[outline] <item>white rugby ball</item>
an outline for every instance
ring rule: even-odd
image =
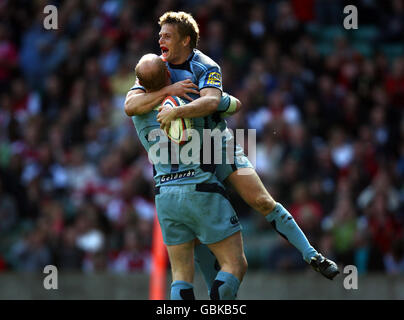
[[[165,131],[170,140],[180,145],[184,144],[189,141],[191,137],[189,132],[186,130],[192,128],[192,120],[185,118],[179,118],[173,121],[172,121],[169,129]],[[168,96],[162,101],[162,106],[167,106],[173,108],[177,108],[182,106],[186,104],[184,100],[176,96]]]

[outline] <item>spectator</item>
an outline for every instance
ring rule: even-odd
[[[292,215],[300,227],[309,239],[311,243],[316,243],[319,241],[320,233],[320,223],[323,216],[323,210],[319,203],[312,199],[310,197],[307,186],[303,183],[298,183],[294,185],[293,192],[293,201],[289,207],[289,211]]]
[[[142,248],[140,238],[138,232],[134,228],[128,227],[124,232],[124,243],[123,248],[110,263],[110,268],[115,272],[139,272],[141,271],[146,272],[150,272],[150,252],[146,248]]]
[[[323,220],[323,225],[325,229],[329,231],[332,236],[333,246],[337,261],[338,261],[345,265],[353,264],[353,253],[355,237],[358,222],[357,221],[356,213],[352,203],[347,196],[340,196],[337,201],[336,207],[330,215]]]
[[[62,35],[56,32],[47,32],[42,25],[42,14],[38,14],[33,24],[23,35],[20,58],[21,67],[31,87],[41,89],[44,83],[46,75],[56,70],[57,67],[63,62],[66,57],[67,41],[61,37],[58,36]]]
[[[82,269],[82,265],[84,257],[84,251],[78,248],[76,244],[77,240],[77,233],[74,227],[70,226],[71,227],[66,228],[63,234],[59,244],[55,251],[55,262],[57,267],[64,271],[79,271]]]
[[[276,272],[297,271],[302,270],[307,267],[307,264],[302,260],[299,252],[284,238],[280,237],[276,244],[270,249],[268,256],[268,266],[269,270]]]
[[[384,262],[386,271],[389,274],[397,274],[404,273],[404,244],[403,239],[398,239],[393,243],[391,253],[387,254],[384,258]]]
[[[45,266],[52,263],[52,259],[51,252],[49,248],[46,243],[46,240],[44,232],[38,229],[35,229],[30,232],[27,235],[24,239],[22,239],[13,245],[10,252],[10,259],[15,269],[19,271],[28,272],[42,272]]]
[[[3,182],[0,178],[0,230],[2,233],[6,233],[11,230],[17,222],[18,218],[18,213],[16,204],[14,199],[12,195],[8,194],[4,189]]]
[[[381,193],[377,193],[370,204],[370,207],[366,211],[367,220],[372,240],[381,252],[385,255],[391,252],[393,243],[397,239],[402,237],[402,227],[396,218],[388,208],[387,205],[387,198],[385,194]]]
[[[354,264],[358,269],[358,274],[365,274],[369,272],[380,272],[384,271],[383,256],[382,252],[379,249],[374,243],[369,232],[366,229],[366,222],[361,226],[359,228],[355,236],[354,257]]]
[[[11,78],[13,73],[17,69],[18,55],[17,49],[14,43],[10,39],[10,33],[7,27],[3,22],[0,25],[0,84],[0,88],[7,88],[9,81]],[[0,90],[3,91],[3,89]]]
[[[392,185],[388,172],[385,170],[380,170],[376,176],[373,179],[372,183],[363,190],[362,191],[357,200],[357,203],[360,209],[363,210],[368,209],[371,203],[377,195],[385,195],[387,203],[387,209],[391,212],[396,211],[399,207],[400,202],[398,190]]]

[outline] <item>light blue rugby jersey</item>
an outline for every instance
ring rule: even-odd
[[[158,106],[147,114],[132,116],[132,120],[135,126],[139,138],[143,146],[149,154],[149,158],[153,164],[153,174],[156,186],[194,184],[207,183],[215,183],[223,187],[215,175],[215,166],[212,160],[211,164],[200,164],[201,161],[194,161],[196,163],[184,164],[179,154],[181,154],[181,151],[187,144],[179,146],[169,140],[160,128],[160,124],[156,119],[158,112]],[[178,153],[174,153],[177,161],[173,161],[171,151],[171,144],[179,148]],[[151,153],[157,156],[156,160],[151,159]],[[203,155],[200,151],[198,160],[203,159]],[[203,150],[202,145],[202,139],[200,141],[200,150]],[[202,137],[201,126],[198,131]],[[166,152],[166,158],[161,152]],[[157,134],[153,135],[153,130]]]
[[[172,83],[188,79],[198,86],[199,90],[209,87],[217,88],[223,93],[221,68],[217,63],[197,49],[194,49],[185,62],[179,65],[175,65],[167,62],[166,63],[171,75],[171,79]],[[229,108],[230,102],[229,96],[223,97],[218,107],[217,112],[209,116],[202,118],[195,122],[196,127],[202,126],[205,128],[213,129],[217,128],[222,131],[226,129],[227,125],[226,121],[220,117],[220,112],[225,112]],[[144,87],[140,86],[136,80],[136,85],[130,89],[140,89],[145,90]],[[200,96],[189,92],[189,96],[195,99]]]
[[[222,91],[222,79],[220,67],[210,58],[195,48],[184,63],[180,65],[174,65],[166,62],[171,75],[171,82],[176,82],[189,79],[194,83],[198,85],[199,90],[208,87],[212,87],[217,88]],[[154,171],[153,175],[157,186],[168,185],[176,185],[200,183],[217,183],[222,185],[214,174],[216,169],[214,164],[183,164],[179,158],[179,164],[167,164],[155,163],[153,166]],[[148,152],[157,141],[149,141],[148,136],[151,131],[160,129],[160,125],[156,118],[158,112],[157,107],[147,114],[132,117],[137,133],[142,144]],[[202,139],[202,129],[210,129],[219,128],[222,132],[226,127],[225,119],[221,119],[219,112],[224,112],[228,109],[230,102],[229,96],[222,96],[217,112],[206,117],[200,118],[193,118],[193,128],[198,130]],[[140,89],[145,91],[145,88],[139,84],[137,80],[135,84],[130,90]],[[200,95],[190,93],[189,95],[195,100]],[[167,145],[167,137],[162,143],[163,146]],[[200,159],[203,160],[203,155],[200,155]],[[185,146],[180,146],[180,150]]]

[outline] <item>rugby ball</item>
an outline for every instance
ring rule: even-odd
[[[184,144],[189,141],[191,137],[190,132],[186,130],[192,128],[192,120],[185,118],[179,118],[173,121],[172,121],[169,129],[164,131],[170,140],[180,145]],[[186,104],[184,100],[176,96],[167,96],[163,101],[161,105],[173,108],[177,108],[182,106]]]

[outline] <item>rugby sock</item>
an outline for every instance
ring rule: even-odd
[[[215,256],[206,245],[202,244],[198,244],[200,245],[195,246],[194,253],[194,258],[195,262],[198,266],[202,274],[206,284],[208,288],[208,294],[210,295],[211,289],[219,270],[220,270],[220,266]]]
[[[269,221],[273,226],[278,233],[285,238],[301,252],[304,260],[308,263],[310,263],[312,257],[314,257],[318,252],[312,247],[304,234],[293,218],[291,214],[278,202],[275,207],[266,217],[267,221]]]
[[[235,300],[240,284],[240,282],[235,276],[228,272],[220,271],[217,276],[212,286],[210,294],[210,298],[213,300]]]
[[[192,284],[185,281],[182,281],[178,280],[171,283],[171,300],[195,300],[195,298]]]

